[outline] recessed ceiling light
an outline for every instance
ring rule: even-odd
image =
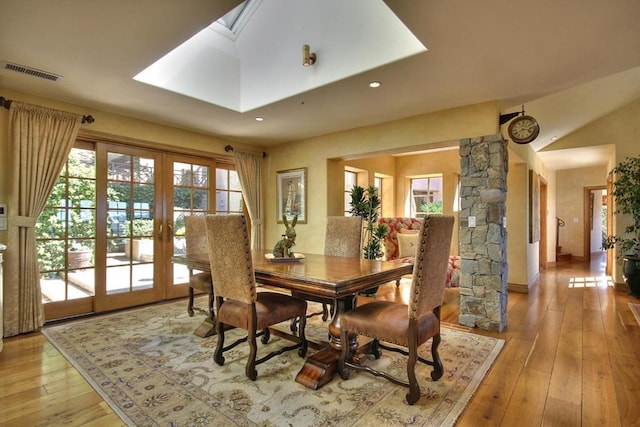
[[[369,83],[369,86],[372,88],[377,88],[381,86],[381,82],[377,81],[373,81]]]
[[[265,120],[264,119],[263,117],[262,117],[256,117],[255,120],[260,122]]]
[[[557,140],[558,137],[556,136],[552,136],[551,139],[551,141],[553,141]]]

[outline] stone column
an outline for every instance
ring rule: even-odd
[[[506,207],[508,160],[507,142],[499,134],[460,141],[461,171],[460,253],[462,261],[460,288],[460,310],[459,323],[463,325],[493,331],[502,332],[507,324],[507,277],[508,267],[507,263]],[[469,227],[469,217],[475,217],[475,227]]]

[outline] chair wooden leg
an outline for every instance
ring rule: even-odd
[[[216,325],[217,333],[218,338],[216,348],[214,354],[214,360],[219,366],[223,365],[225,360],[223,356],[224,346],[224,341],[225,335],[224,331],[225,327],[222,323],[218,322]]]
[[[256,338],[256,334],[255,329],[251,328],[248,332],[248,342],[250,349],[250,354],[249,354],[245,370],[245,375],[254,382],[257,377],[257,372],[255,368],[256,364],[257,348]]]
[[[374,355],[375,359],[379,359],[381,356],[381,352],[379,342],[380,341],[376,338],[377,339],[373,339],[370,345],[369,352],[370,354]]]
[[[298,330],[298,318],[292,318],[290,322],[290,331],[295,334]]]
[[[194,316],[193,303],[194,305],[194,290],[193,288],[189,286],[188,289],[188,297],[189,295],[188,303],[188,308],[187,306],[189,318]]]
[[[270,337],[270,330],[269,328],[265,328],[262,332],[261,340],[262,344],[266,345],[269,341]]]
[[[214,302],[214,295],[212,291],[211,294],[210,292],[208,298],[209,308],[208,306],[209,312],[209,316],[210,320],[215,321]]]
[[[417,351],[417,347],[414,342],[409,344],[409,354],[407,364],[407,374],[409,386],[409,391],[406,395],[406,399],[409,405],[413,405],[420,397],[420,388],[416,377],[415,370],[415,366],[418,358]]]
[[[400,285],[400,281],[401,279],[399,278],[397,279],[396,280],[396,287],[398,288]]]
[[[441,341],[441,337],[439,333],[432,338],[432,346],[431,350],[433,365],[433,369],[431,375],[432,380],[436,381],[442,377],[444,370],[443,365],[438,352],[438,347]]]
[[[323,307],[322,316],[322,320],[325,321],[329,318],[329,313],[328,304],[324,304],[322,305]]]

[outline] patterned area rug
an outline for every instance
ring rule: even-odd
[[[629,302],[628,304],[637,322],[640,324],[640,304],[631,303]]]
[[[454,424],[502,348],[504,341],[467,332],[458,328],[443,327],[440,353],[445,369],[444,375],[437,383],[430,380],[431,367],[418,363],[417,373],[421,381],[422,396],[414,406],[408,406],[404,398],[407,389],[365,373],[352,372],[349,380],[343,382],[337,374],[333,381],[315,392],[295,382],[295,376],[304,363],[294,350],[257,366],[258,378],[254,383],[243,375],[249,345],[243,344],[225,354],[226,364],[221,367],[212,362],[217,337],[199,338],[192,333],[202,320],[202,316],[188,317],[185,300],[55,325],[44,328],[43,333],[92,385],[127,425],[144,426],[162,425],[171,426],[369,426],[378,425],[427,426],[449,426]],[[404,357],[384,350],[380,360],[366,360],[371,366],[383,367],[400,376],[406,371]],[[307,336],[326,338],[327,325],[316,316],[308,321]],[[289,342],[273,335],[266,347],[271,349]],[[423,356],[428,357],[430,344],[422,346]],[[258,357],[267,351],[259,341]],[[239,332],[229,331],[228,343]],[[207,306],[204,299],[199,299],[199,307]]]

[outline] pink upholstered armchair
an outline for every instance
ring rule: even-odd
[[[422,220],[421,219],[405,217],[383,217],[379,219],[379,224],[387,225],[388,229],[386,236],[383,241],[384,247],[384,260],[390,260],[400,258],[412,259],[412,241],[411,237],[419,232]],[[461,258],[457,255],[450,255],[447,276],[446,287],[451,288],[455,288],[459,287],[461,263]],[[400,233],[401,237],[397,237]]]

